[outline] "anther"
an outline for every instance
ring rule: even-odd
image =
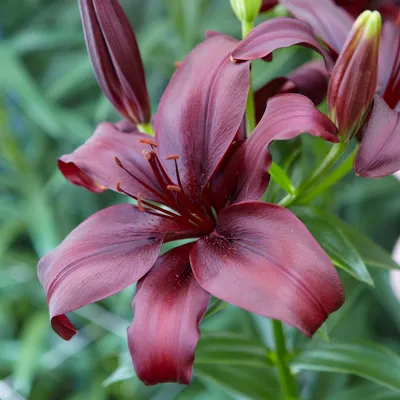
[[[170,191],[177,192],[177,193],[181,192],[181,188],[179,186],[173,185],[167,185],[167,189]]]
[[[179,159],[179,155],[177,154],[173,154],[171,155],[167,155],[169,156],[165,157],[165,160],[177,160]]]
[[[116,163],[120,168],[124,168],[121,161],[120,160],[116,155],[114,158],[114,159]]]
[[[115,186],[117,191],[120,192],[122,192],[120,185],[120,181],[119,180],[117,181]]]
[[[137,205],[139,210],[143,212],[145,211],[145,207],[144,209],[142,199],[140,193],[138,193],[137,196]]]
[[[142,150],[142,153],[147,161],[149,161],[151,159],[152,155],[152,153],[147,150]]]
[[[149,139],[143,138],[142,138],[138,141],[143,144],[147,144],[153,147],[157,147],[158,145],[153,141]]]
[[[236,63],[239,61],[235,59],[234,58],[232,55],[233,54],[230,54],[229,58],[231,62]]]
[[[179,68],[181,64],[181,61],[175,61],[174,64],[175,68]]]

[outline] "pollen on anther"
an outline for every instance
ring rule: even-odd
[[[158,146],[157,143],[156,143],[152,140],[146,138],[142,138],[138,141],[143,144],[147,144],[153,147],[157,147]]]
[[[152,153],[147,150],[142,150],[142,153],[146,160],[149,161],[151,158],[152,157]]]
[[[139,210],[141,211],[145,211],[145,208],[143,206],[142,199],[140,193],[138,193],[137,196],[137,205]]]
[[[178,193],[181,192],[181,188],[179,186],[173,185],[167,185],[167,188],[169,191],[178,192]]]
[[[117,181],[115,186],[117,191],[120,192],[121,192],[120,181],[119,180]]]
[[[177,154],[171,154],[173,155],[169,155],[165,157],[165,160],[177,160],[179,159],[179,155]]]

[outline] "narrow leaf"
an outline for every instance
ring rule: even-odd
[[[323,345],[316,349],[312,350],[306,350],[294,359],[292,367],[295,372],[299,372],[303,370],[307,370],[353,374],[393,390],[400,391],[400,356],[386,348],[372,344],[350,343],[334,343],[327,345]]]
[[[292,209],[296,214],[305,224],[316,239],[327,253],[334,264],[362,282],[366,283],[370,285],[375,285],[360,255],[348,236],[345,233],[340,225],[336,222],[334,218],[327,218],[326,214],[314,208],[306,207],[296,207]]]

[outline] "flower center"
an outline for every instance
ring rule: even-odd
[[[196,228],[202,233],[208,233],[214,230],[215,222],[212,212],[205,207],[201,209],[193,203],[185,192],[180,177],[178,165],[179,155],[175,154],[167,156],[165,160],[174,163],[175,168],[176,182],[171,179],[155,151],[157,145],[154,141],[142,138],[139,142],[150,146],[150,150],[142,150],[143,155],[148,162],[159,187],[156,189],[150,184],[138,178],[134,173],[125,167],[118,157],[115,157],[115,161],[119,167],[127,173],[141,185],[158,199],[157,203],[143,199],[140,192],[135,195],[124,190],[120,185],[120,181],[115,182],[117,191],[126,195],[136,200],[137,206],[140,211],[175,221],[185,226],[190,229]]]

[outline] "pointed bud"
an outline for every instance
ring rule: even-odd
[[[372,103],[377,83],[378,56],[381,25],[381,15],[377,12],[365,11],[358,18],[353,25],[346,42],[333,69],[328,90],[328,114],[332,121],[337,125],[340,135],[347,141],[356,134],[363,122]]]
[[[239,21],[244,22],[252,22],[258,16],[262,4],[262,0],[231,0],[231,6],[233,10]]]
[[[109,100],[122,116],[134,124],[143,124],[150,122],[151,112],[149,98],[146,86],[144,70],[140,54],[134,33],[124,12],[117,0],[79,0],[81,15],[87,47],[98,83]]]

